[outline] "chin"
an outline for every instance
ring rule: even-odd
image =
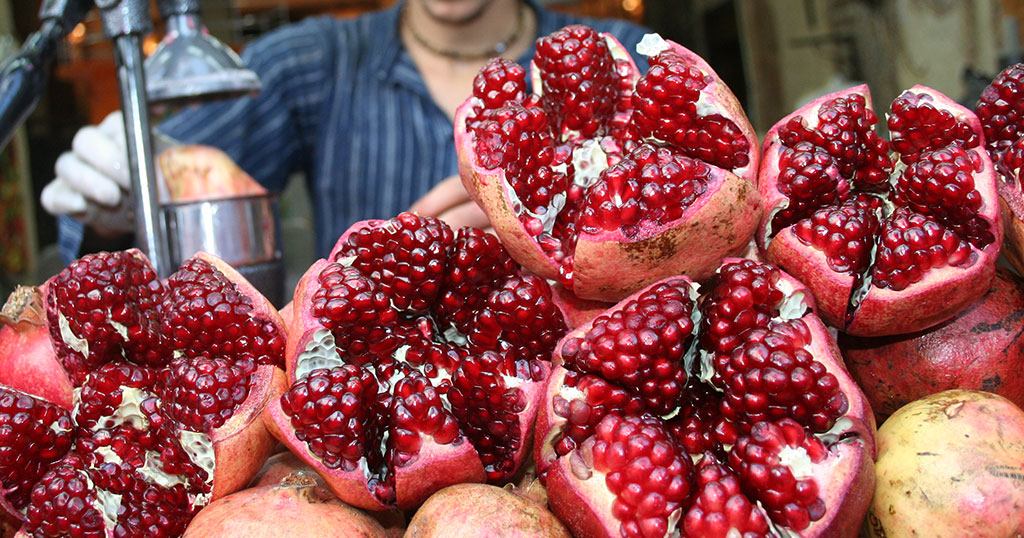
[[[472,22],[480,17],[486,9],[495,0],[418,0],[428,15],[437,21],[448,24],[464,24]]]

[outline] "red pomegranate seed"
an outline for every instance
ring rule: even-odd
[[[735,123],[719,115],[701,116],[696,107],[701,92],[713,79],[694,66],[688,64],[675,52],[665,51],[649,59],[650,67],[647,73],[639,79],[636,85],[633,101],[636,107],[631,120],[639,136],[656,138],[680,148],[689,157],[731,170],[745,167],[749,162],[749,143]]]
[[[625,417],[609,414],[595,428],[593,450],[593,468],[605,474],[605,483],[609,491],[616,496],[612,506],[612,514],[621,521],[622,537],[631,538],[669,535],[669,517],[674,511],[686,509],[693,495],[693,466],[690,458],[666,430],[659,419],[645,415]]]
[[[32,490],[30,503],[26,511],[26,530],[34,535],[43,536],[80,536],[84,538],[103,538],[107,536],[102,506],[97,498],[84,464],[77,456],[71,455],[51,467],[36,484]]]
[[[638,415],[646,409],[643,400],[624,389],[616,386],[597,376],[568,370],[565,375],[563,386],[566,390],[554,397],[552,404],[553,411],[558,416],[566,419],[566,423],[553,439],[552,444],[558,457],[567,454],[577,447],[581,442],[592,434],[597,423],[609,414]],[[575,394],[574,390],[582,393],[583,398],[566,399],[562,394]]]
[[[351,264],[377,283],[383,293],[390,298],[395,308],[401,311],[423,312],[429,309],[439,295],[449,249],[454,241],[454,234],[446,224],[434,217],[421,217],[408,213],[403,213],[384,226],[362,228],[349,236],[344,247],[337,253],[335,262],[354,256]]]
[[[973,173],[981,169],[980,157],[976,153],[954,145],[923,153],[915,163],[908,167],[894,185],[893,202],[932,217],[980,249],[995,241],[990,225],[978,215],[983,203],[981,193],[975,189]]]
[[[315,370],[306,377],[297,380],[281,398],[282,408],[290,418],[296,437],[307,443],[308,449],[330,468],[355,469],[360,459],[364,456],[371,460],[376,451],[370,448],[380,444],[380,439],[384,432],[376,402],[377,398],[378,382],[370,372],[356,365],[347,364],[336,368]]]
[[[952,144],[968,149],[980,146],[980,137],[970,125],[955,118],[950,111],[937,108],[933,105],[931,95],[907,91],[893,101],[891,107],[892,113],[888,115],[888,127],[892,135],[891,141],[892,149],[900,154],[900,159],[905,163],[915,163],[924,153]]]
[[[824,149],[833,156],[842,177],[852,179],[857,187],[866,190],[883,189],[894,166],[889,156],[889,144],[878,136],[874,129],[878,117],[866,107],[864,97],[858,94],[847,97],[840,97],[823,104],[818,111],[818,127],[813,130],[808,129],[800,116],[793,117],[780,131],[779,135],[785,147],[794,147],[801,141],[808,141]]]
[[[603,314],[594,319],[591,327],[584,335],[569,337],[562,344],[561,352],[566,366],[580,372],[597,374],[609,381],[617,383],[643,398],[647,406],[655,413],[665,413],[675,408],[683,397],[687,374],[682,365],[682,360],[691,340],[694,329],[692,317],[693,301],[690,296],[691,288],[685,280],[666,281],[607,314]]]
[[[932,218],[901,208],[883,222],[872,275],[874,285],[899,291],[922,279],[929,269],[947,266],[959,266],[969,262],[971,258],[971,247],[953,232]]]
[[[461,423],[463,431],[477,449],[489,480],[496,481],[508,479],[514,470],[515,463],[513,456],[526,440],[521,436],[519,415],[525,408],[527,403],[521,391],[514,385],[506,384],[506,378],[539,379],[539,372],[526,361],[513,359],[510,355],[488,351],[478,355],[470,355],[463,360],[452,376],[452,387],[448,394],[452,413]]]
[[[49,287],[47,311],[50,334],[58,355],[75,384],[81,384],[89,370],[107,362],[128,359],[137,363],[158,365],[165,362],[168,351],[162,343],[159,329],[157,305],[165,289],[148,263],[129,251],[111,253],[104,252],[84,256],[70,264],[55,277]],[[64,339],[68,332],[74,336],[69,340]],[[67,327],[67,333],[62,331],[61,326]]]
[[[162,304],[162,331],[173,349],[182,351],[186,357],[205,356],[209,357],[232,356],[237,360],[260,364],[283,365],[285,338],[271,321],[254,317],[252,301],[238,290],[219,270],[203,259],[194,258],[184,263],[167,281],[168,293]]]
[[[533,274],[506,279],[501,286],[488,294],[484,306],[476,317],[473,329],[469,334],[469,351],[479,353],[485,350],[507,348],[517,358],[527,360],[550,360],[550,353],[567,329],[559,310],[553,301],[550,286],[545,280]]]
[[[667,421],[667,426],[673,434],[682,444],[688,453],[697,456],[720,445],[729,446],[734,445],[738,437],[737,425],[724,417],[720,409],[722,397],[720,393],[709,385],[698,380],[696,376],[692,376],[686,388],[687,397],[675,417]]]
[[[813,477],[796,476],[780,455],[783,449],[795,450],[812,463],[821,461],[825,456],[826,447],[816,438],[807,435],[802,426],[789,419],[782,419],[776,423],[760,422],[754,425],[749,436],[741,437],[729,454],[729,462],[732,469],[736,471],[747,492],[762,504],[772,519],[796,531],[806,529],[811,522],[819,520],[825,514],[825,503],[819,496],[818,487]]]
[[[817,432],[824,432],[831,428],[836,419],[848,411],[848,401],[840,389],[838,381],[806,348],[811,344],[811,332],[800,319],[773,323],[769,328],[758,328],[748,333],[743,344],[732,351],[729,362],[718,373],[724,381],[724,397],[721,403],[722,414],[746,431],[754,423],[762,421],[776,421],[787,417]]]
[[[709,289],[702,298],[700,307],[703,315],[702,326],[702,342],[710,352],[720,356],[727,355],[742,342],[743,336],[752,329],[767,326],[769,319],[775,316],[784,297],[782,292],[775,287],[780,275],[776,268],[750,260],[724,264],[709,284]]]
[[[726,538],[743,536],[742,538],[766,538],[770,535],[767,517],[741,490],[740,484],[735,474],[726,466],[718,462],[713,454],[705,454],[697,470],[697,497],[683,519],[683,529],[687,536],[711,538]]]
[[[578,221],[581,232],[596,234],[606,231],[622,230],[627,237],[634,236],[641,232],[640,225],[659,226],[681,217],[683,212],[699,197],[704,194],[712,172],[707,164],[684,156],[680,151],[667,147],[657,147],[644,143],[619,162],[603,171],[595,185],[587,192]]]
[[[817,210],[810,217],[797,222],[793,229],[794,234],[805,243],[815,246],[826,254],[830,268],[835,271],[856,275],[863,273],[871,263],[871,250],[879,229],[878,213],[882,203],[881,199],[867,194],[858,194],[837,206],[828,206]]]
[[[495,236],[477,228],[463,227],[457,231],[454,248],[449,258],[442,291],[436,306],[436,314],[440,321],[449,323],[463,333],[469,332],[475,314],[481,307],[494,284],[514,275],[517,269],[515,263]]]
[[[398,312],[392,307],[390,298],[377,286],[376,282],[363,274],[359,268],[335,262],[326,267],[319,275],[320,286],[314,294],[312,312],[330,330],[345,330],[373,323],[387,326],[397,320]]]
[[[780,173],[778,179],[780,192],[788,196],[789,202],[787,207],[778,211],[773,218],[771,231],[775,233],[809,216],[816,210],[830,204],[842,202],[849,196],[850,184],[846,179],[840,176],[833,157],[827,151],[806,141],[800,141],[792,147],[785,148],[779,160]]]
[[[175,359],[165,373],[161,395],[164,411],[168,417],[178,421],[188,429],[199,432],[207,432],[224,424],[249,395],[250,377],[256,366],[245,361],[231,361],[226,359],[200,357],[195,359]]]
[[[526,70],[518,64],[505,58],[492,58],[474,78],[473,85],[473,95],[482,101],[482,109],[494,110],[513,102],[520,102],[524,100],[526,95]]]
[[[582,137],[587,138],[602,134],[618,103],[618,93],[616,64],[603,38],[594,29],[581,25],[568,26],[538,40],[534,60],[540,70],[543,87],[542,101],[551,118],[561,118],[564,124],[555,127],[555,132],[578,131]]]
[[[16,509],[25,508],[32,487],[54,462],[64,457],[71,447],[73,437],[71,417],[67,411],[57,406],[23,393],[0,387],[0,487],[4,492],[4,497]]]
[[[1024,110],[1020,109],[1021,96],[1024,92],[1024,64],[1017,63],[1007,68],[997,76],[991,84],[984,89],[974,110],[981,122],[987,146],[999,173],[1009,180],[1015,181],[1019,189],[1021,183],[1020,169],[1024,159]]]

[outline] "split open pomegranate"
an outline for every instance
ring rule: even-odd
[[[269,395],[275,365],[282,365],[287,336],[277,311],[229,265],[203,252],[183,264],[167,281],[161,281],[141,251],[91,254],[75,261],[39,289],[22,288],[5,318],[19,323],[1,335],[5,366],[20,349],[19,371],[31,379],[61,379],[35,387],[25,383],[0,385],[0,503],[30,537],[72,536],[179,536],[193,515],[209,501],[244,487],[270,454],[274,441],[260,419]],[[64,399],[62,386],[74,387],[70,398]]]
[[[569,26],[539,40],[531,68],[534,94],[527,94],[526,70],[504,59],[493,59],[476,78],[473,95],[456,112],[455,137],[462,180],[471,196],[482,207],[509,254],[531,272],[563,284],[581,298],[613,302],[662,277],[683,273],[699,280],[710,275],[725,256],[739,252],[748,243],[760,213],[755,183],[759,153],[757,138],[737,99],[705,61],[680,45],[650,34],[637,48],[649,57],[650,69],[642,77],[630,56],[614,38],[584,26]]]
[[[997,182],[999,190],[1005,234],[1002,253],[1018,273],[1024,274],[1024,177],[1021,172],[1024,161],[1024,63],[1018,63],[1005,68],[982,93],[974,110],[979,118],[983,129],[986,146],[999,177]]]
[[[538,418],[534,456],[547,488],[551,508],[577,536],[625,538],[674,535],[710,537],[800,536],[855,537],[869,506],[874,479],[873,467],[875,422],[865,397],[846,371],[834,339],[818,317],[813,297],[803,284],[770,264],[730,257],[703,286],[683,276],[665,278],[633,294],[593,320],[568,332],[554,352],[553,370]]]
[[[947,320],[981,296],[991,285],[1003,235],[994,167],[983,147],[982,127],[974,113],[933,89],[917,85],[894,99],[888,114],[889,142],[873,130],[877,120],[867,86],[862,85],[820,97],[779,121],[765,137],[758,181],[765,211],[756,239],[766,260],[776,264],[807,284],[817,298],[823,319],[843,332],[863,336],[902,334],[925,329]]]
[[[329,258],[315,263],[305,274],[295,292],[286,358],[287,380],[266,410],[266,421],[275,435],[318,473],[344,502],[370,510],[416,507],[439,488],[462,482],[503,481],[514,475],[531,443],[532,429],[554,345],[566,330],[566,320],[555,304],[549,284],[541,278],[521,272],[493,235],[471,227],[454,231],[438,219],[404,213],[393,219],[355,223],[339,240]]]

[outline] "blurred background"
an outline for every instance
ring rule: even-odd
[[[593,16],[626,18],[642,24],[700,53],[738,95],[755,127],[762,135],[774,122],[814,97],[864,81],[870,84],[875,103],[886,104],[903,90],[917,83],[930,86],[971,107],[982,89],[1003,67],[1021,59],[1021,24],[1024,19],[1024,0],[684,0],[541,0],[553,9]],[[53,164],[59,154],[69,148],[74,134],[82,125],[97,123],[119,105],[112,51],[95,10],[65,39],[45,96],[11,144],[0,153],[0,297],[5,297],[15,284],[38,284],[64,267],[56,251],[55,220],[39,206],[39,192],[53,177]],[[240,50],[248,41],[280,25],[316,14],[352,15],[393,4],[394,0],[203,0],[203,20],[217,38]],[[289,274],[300,274],[312,261],[311,213],[302,181],[293,181],[281,201],[283,243]],[[0,0],[0,59],[11,53],[38,25],[39,0]],[[147,53],[156,48],[163,31],[154,5],[154,34],[146,38]]]

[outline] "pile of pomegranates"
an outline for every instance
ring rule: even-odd
[[[588,538],[710,538],[902,536],[907,524],[957,535],[947,510],[934,515],[935,499],[958,503],[980,491],[993,498],[1021,476],[1009,464],[1020,447],[1023,280],[995,264],[1001,252],[1018,271],[1023,265],[1024,64],[1003,71],[971,111],[931,88],[916,85],[895,98],[885,114],[888,139],[874,130],[879,120],[866,85],[821,96],[779,121],[760,143],[736,98],[705,60],[680,45],[651,34],[638,47],[650,63],[643,72],[613,37],[573,24],[539,40],[529,70],[501,58],[486,64],[454,121],[462,183],[493,224],[495,234],[411,213],[354,223],[303,275],[288,306],[280,313],[231,266],[201,252],[162,281],[139,250],[84,255],[41,286],[18,288],[0,313],[0,533],[34,537],[271,536],[298,532],[363,536],[540,536]],[[908,464],[937,471],[926,477],[941,495],[903,493],[893,480],[907,480]],[[212,153],[191,148],[168,155],[163,167],[185,172]],[[972,488],[948,482],[945,467],[999,475]],[[229,192],[254,183],[233,167],[217,181]],[[1009,492],[985,506],[1018,513],[1023,495]],[[970,526],[989,527],[992,510],[970,510]],[[1019,517],[999,522],[1020,533]],[[970,436],[970,445],[935,425]]]

